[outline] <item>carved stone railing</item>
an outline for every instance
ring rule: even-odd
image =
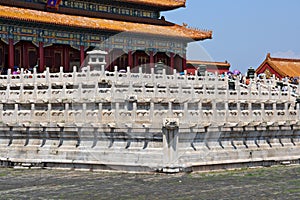
[[[103,69],[99,71],[76,72],[76,67],[72,73],[63,73],[62,68],[59,73],[50,73],[48,69],[43,73],[24,74],[23,70],[19,75],[4,75],[0,76],[0,122],[7,124],[15,124],[63,123],[67,124],[78,123],[115,124],[115,126],[122,126],[161,127],[162,119],[167,118],[175,118],[180,119],[180,123],[187,127],[204,126],[211,124],[222,126],[246,126],[254,123],[259,124],[275,125],[279,123],[297,123],[299,119],[299,104],[296,104],[296,92],[299,87],[294,85],[287,85],[290,89],[283,91],[274,87],[275,79],[265,80],[263,86],[256,87],[256,78],[247,86],[235,81],[235,90],[230,90],[228,84],[228,77],[222,78],[217,75],[213,77],[207,75],[203,77],[197,76],[179,75],[174,71],[174,75],[160,74],[154,74],[153,69],[151,74],[135,73],[120,73],[116,70],[112,72],[108,72]]]

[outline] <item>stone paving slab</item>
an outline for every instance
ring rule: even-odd
[[[0,168],[0,199],[87,199],[189,199],[299,199],[300,195],[300,166],[291,166],[285,167],[281,166],[279,167],[274,167],[254,169],[246,169],[230,171],[200,173],[180,174],[146,174],[93,172],[31,169],[20,169]]]

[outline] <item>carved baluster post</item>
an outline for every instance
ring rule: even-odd
[[[178,170],[178,153],[179,133],[179,119],[173,118],[166,118],[168,119],[163,119],[163,129],[162,127],[163,135],[163,150],[164,154],[163,159],[164,170],[173,170],[177,168]]]

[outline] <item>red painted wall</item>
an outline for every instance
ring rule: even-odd
[[[256,71],[256,74],[260,74],[265,72],[266,68],[267,69],[273,74],[275,74],[275,76],[281,79],[282,78],[284,78],[276,71],[267,63],[265,63],[260,70]]]

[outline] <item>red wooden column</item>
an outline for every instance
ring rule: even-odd
[[[136,52],[133,57],[134,59],[134,65],[133,63],[134,66],[132,67],[136,67],[139,66],[138,60],[138,56]]]
[[[170,54],[170,63],[171,73],[173,73],[174,67],[174,57],[175,55],[172,51]]]
[[[152,50],[150,53],[150,68],[154,68],[154,54]]]
[[[63,49],[63,56],[64,54],[63,58],[64,56],[63,67],[65,72],[69,72],[70,70],[70,61],[69,48],[68,46],[64,46]]]
[[[184,54],[182,58],[182,69],[185,70],[186,70],[187,66],[186,58],[186,54]]]
[[[9,67],[13,72],[14,64],[14,50],[13,39],[9,39],[9,56],[8,54],[9,58]]]
[[[80,47],[80,67],[83,67],[85,58],[85,54],[84,47],[82,44]]]
[[[39,42],[39,67],[38,71],[43,72],[45,69],[44,53],[44,46],[43,42]]]
[[[131,69],[133,66],[133,58],[132,51],[128,51],[128,65]]]

